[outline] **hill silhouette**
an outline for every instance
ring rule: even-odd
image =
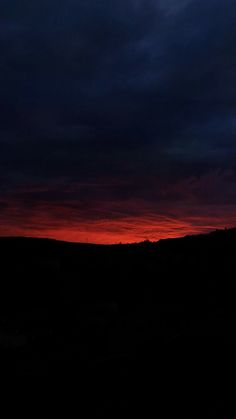
[[[224,398],[221,393],[227,361],[230,367],[232,349],[236,341],[236,307],[235,303],[236,291],[236,228],[203,235],[134,244],[105,246],[99,245],[67,243],[44,239],[18,238],[0,238],[1,271],[0,292],[0,345],[2,374],[13,377],[43,380],[63,393],[59,383],[75,384],[69,392],[67,405],[59,404],[58,411],[70,416],[69,412],[75,411],[85,417],[85,413],[94,417],[120,417],[124,415],[135,416],[139,413],[148,417],[153,411],[162,418],[180,414],[185,418],[206,417],[221,417],[224,410]],[[54,403],[54,414],[49,417],[57,416]]]

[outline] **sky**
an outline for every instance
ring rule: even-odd
[[[50,237],[63,240],[102,243],[119,243],[134,242],[206,232],[212,229],[236,226],[236,0],[39,0],[1,0],[0,12],[0,235]]]

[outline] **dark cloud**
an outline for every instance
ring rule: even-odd
[[[1,210],[12,201],[22,214],[24,208],[48,208],[57,206],[70,209],[83,207],[92,217],[91,209],[95,204],[98,209],[95,218],[109,219],[109,214],[130,215],[130,209],[137,205],[136,216],[141,217],[147,203],[150,213],[159,211],[162,206],[166,212],[181,201],[186,207],[210,205],[236,205],[234,190],[235,180],[236,131],[235,114],[236,86],[236,35],[235,18],[236,6],[234,0],[208,0],[201,2],[194,0],[105,0],[97,2],[93,0],[43,0],[35,4],[27,0],[3,1],[0,6],[0,40],[1,56],[0,89],[0,190]],[[114,212],[114,205],[120,208]]]

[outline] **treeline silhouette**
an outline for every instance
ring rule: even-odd
[[[1,271],[0,290],[0,335],[1,371],[8,376],[44,380],[61,394],[66,392],[64,387],[71,386],[66,404],[60,403],[60,396],[53,402],[54,412],[43,417],[57,417],[59,411],[70,417],[72,411],[82,416],[105,417],[120,417],[127,414],[133,418],[139,413],[148,417],[153,412],[161,418],[179,414],[185,418],[205,417],[221,417],[224,411],[224,398],[222,394],[222,385],[227,363],[230,368],[236,336],[236,276],[236,228],[198,236],[190,236],[179,239],[163,240],[156,243],[146,242],[136,244],[107,246],[65,243],[46,239],[16,238],[0,238]]]

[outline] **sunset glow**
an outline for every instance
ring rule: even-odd
[[[141,242],[145,240],[156,241],[165,238],[173,238],[188,235],[204,233],[217,229],[224,228],[229,228],[236,225],[236,215],[232,208],[224,207],[219,211],[209,207],[201,209],[203,215],[196,215],[201,211],[196,211],[196,214],[188,214],[181,217],[181,213],[169,216],[157,213],[147,214],[143,216],[130,217],[122,217],[118,219],[101,219],[97,220],[87,219],[76,219],[75,214],[71,214],[66,210],[62,208],[58,209],[55,215],[46,215],[45,210],[41,212],[35,211],[35,215],[29,214],[24,216],[15,209],[10,223],[0,226],[0,235],[5,236],[16,236],[43,237],[66,241],[77,242],[105,244]],[[60,218],[56,217],[60,212]]]
[[[62,0],[55,5],[55,1],[23,2],[20,8],[16,0],[3,3],[0,24],[0,36],[2,48],[0,114],[0,235],[21,235],[56,238],[62,240],[101,243],[124,243],[194,234],[236,225],[236,131],[235,104],[236,91],[235,18],[236,6],[233,0],[225,2],[219,0],[199,2],[194,0],[168,1],[156,0],[82,1]]]

